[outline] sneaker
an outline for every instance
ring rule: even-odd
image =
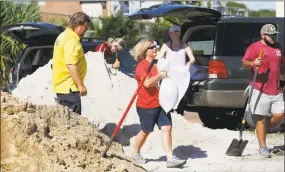
[[[142,153],[135,153],[137,154],[133,154],[131,157],[132,159],[141,164],[145,164],[146,162],[146,161],[141,154]]]
[[[167,161],[167,168],[179,168],[183,167],[186,163],[186,160],[182,160],[177,157],[173,156],[173,158],[172,159]]]
[[[270,155],[270,153],[267,147],[265,146],[263,146],[259,148],[259,153],[263,156],[268,158],[272,157]]]

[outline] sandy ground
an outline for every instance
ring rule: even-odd
[[[284,171],[284,153],[280,155],[273,155],[272,158],[264,158],[259,155],[257,147],[257,140],[253,132],[248,131],[244,132],[244,139],[249,141],[249,142],[241,157],[234,157],[226,156],[225,153],[233,138],[238,138],[238,132],[224,129],[213,130],[203,127],[196,113],[192,113],[186,112],[187,120],[176,114],[172,114],[173,124],[173,142],[174,154],[180,158],[188,161],[184,168],[180,169],[166,169],[166,159],[160,140],[161,136],[161,132],[157,129],[150,135],[143,148],[142,153],[149,161],[143,166],[149,171],[155,171],[159,172],[170,171],[183,171],[192,172],[204,171],[227,172],[233,171],[256,172],[279,172]],[[273,148],[275,146],[280,146],[284,151],[284,134],[269,134],[267,141],[269,148]],[[127,155],[131,154],[132,146],[125,146],[124,149]],[[132,144],[134,140],[134,136],[131,140]]]

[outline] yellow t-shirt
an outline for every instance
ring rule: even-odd
[[[66,65],[69,64],[75,64],[78,68],[81,80],[84,82],[87,70],[87,64],[83,50],[81,45],[79,36],[69,28],[65,28],[67,29],[59,35],[56,40],[54,45],[54,49],[52,63],[53,63],[52,68],[53,89],[55,93],[61,93],[65,94],[69,93],[70,88],[73,91],[78,91],[78,89],[76,85],[70,75]]]

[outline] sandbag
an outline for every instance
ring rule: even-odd
[[[173,108],[177,103],[179,96],[178,89],[176,85],[171,78],[164,78],[161,83],[160,89],[159,92],[159,101],[161,106],[166,113],[173,109]]]
[[[190,81],[190,76],[189,69],[186,65],[185,67],[170,67],[169,70],[168,74],[167,74],[170,79],[174,82],[178,90],[178,99],[173,109],[177,109],[179,103],[185,94],[188,88]]]
[[[169,64],[168,60],[167,60],[164,58],[160,58],[157,62],[157,68],[158,72],[164,71],[168,72],[169,70]]]

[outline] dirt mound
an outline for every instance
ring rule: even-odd
[[[65,108],[61,106],[36,106],[26,102],[22,102],[14,98],[9,94],[1,92],[1,171],[70,171],[68,172],[77,171],[129,171],[146,171],[145,169],[128,158],[124,153],[121,145],[114,143],[109,149],[107,158],[101,158],[100,153],[105,147],[109,139],[107,136],[99,132],[87,119],[70,112]]]

